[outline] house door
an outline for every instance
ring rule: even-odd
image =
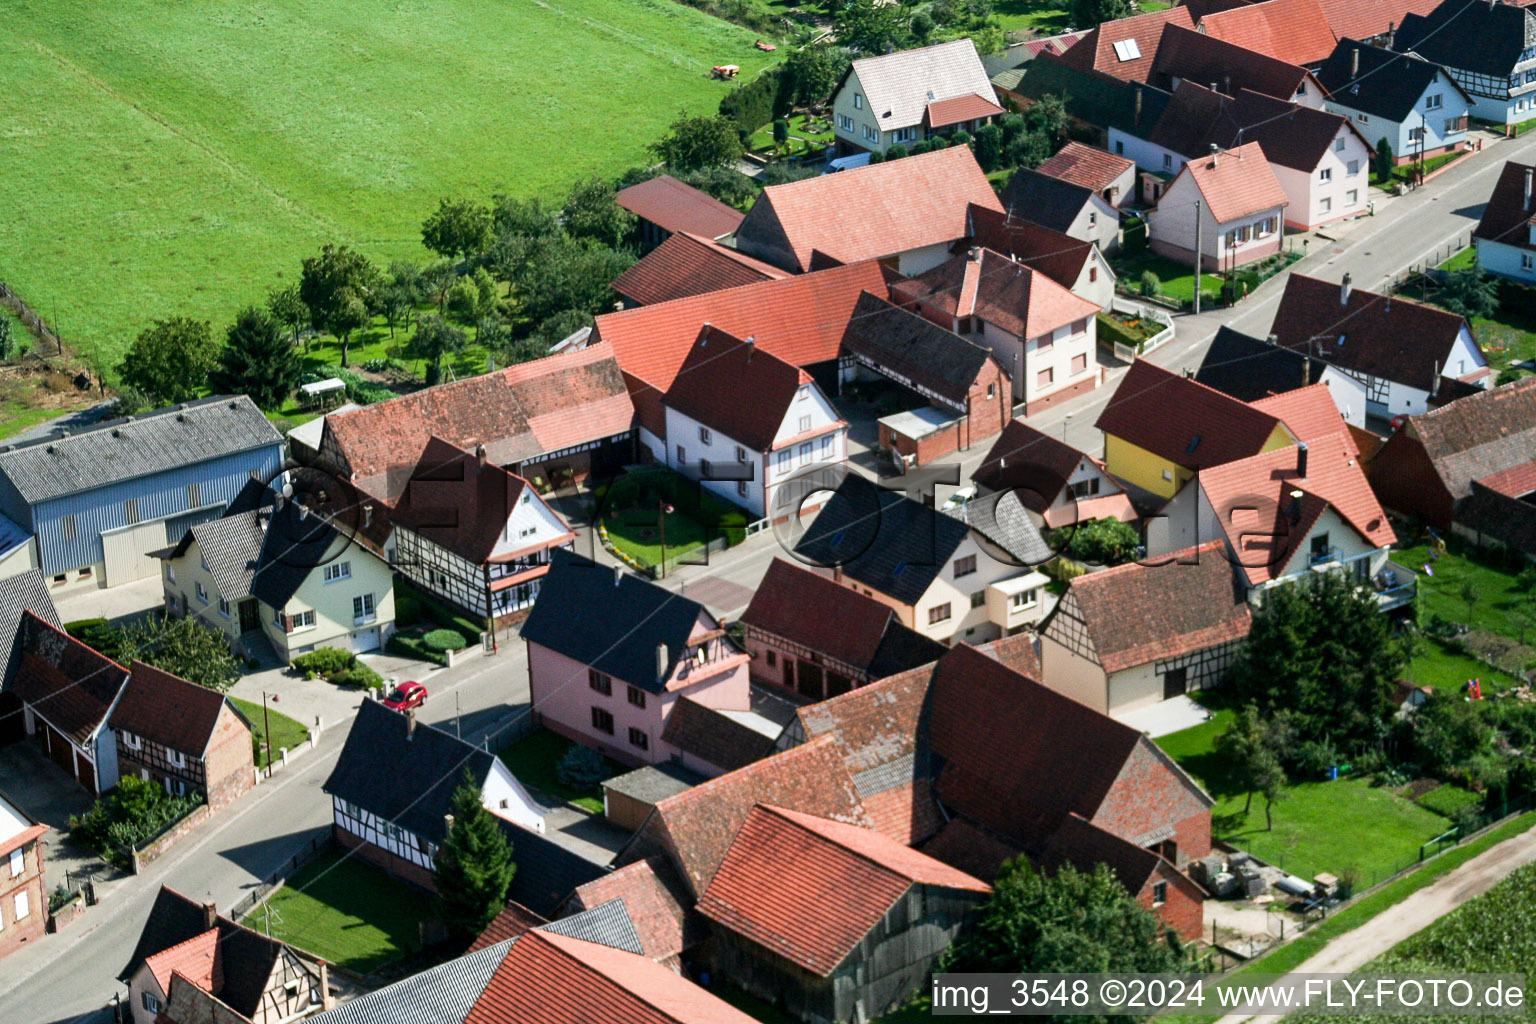
[[[799,666],[798,675],[798,692],[813,699],[820,700],[825,696],[823,686],[823,671],[821,666],[806,662],[802,662]]]
[[[261,629],[260,615],[256,599],[248,598],[239,602],[238,609],[240,630],[243,633]]]
[[[1167,699],[1185,694],[1187,686],[1187,668],[1181,667],[1167,670],[1164,674],[1163,699]]]

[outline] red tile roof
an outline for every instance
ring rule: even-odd
[[[806,371],[718,327],[703,326],[662,400],[664,404],[757,453],[770,451],[801,386],[812,383]]]
[[[1134,161],[1076,141],[1069,141],[1063,148],[1037,168],[1038,172],[1102,193],[1127,172],[1134,168]],[[1171,31],[1176,27],[1170,25],[1165,28]]]
[[[1444,0],[1318,0],[1333,35],[1339,39],[1369,39],[1402,25],[1406,14],[1427,16],[1441,4]]]
[[[534,928],[547,923],[542,916],[516,902],[509,902],[505,907],[476,939],[467,952],[473,952],[508,939],[517,937]]]
[[[1536,460],[1524,462],[1482,478],[1476,482],[1498,493],[1515,498],[1522,498],[1536,491]]]
[[[834,659],[861,668],[871,663],[895,611],[890,607],[788,559],[773,559],[741,618],[744,624],[780,636]]]
[[[1347,302],[1342,302],[1342,285],[1295,273],[1289,276],[1271,328],[1279,344],[1300,352],[1309,351],[1330,364],[1365,375],[1397,381],[1427,392],[1432,389],[1454,348],[1466,321],[1457,314],[1410,300],[1352,288]]]
[[[619,191],[615,197],[616,204],[671,233],[686,232],[712,239],[732,233],[739,225],[745,215],[713,197],[665,173]]]
[[[1178,175],[1189,175],[1201,193],[1216,224],[1226,224],[1250,215],[1286,207],[1288,201],[1259,143],[1252,142],[1218,155],[1208,155],[1189,160]]]
[[[977,248],[955,257],[907,281],[894,284],[890,290],[896,302],[917,301],[957,318],[975,316],[1022,339],[1036,338],[1096,314],[1100,307],[1081,298],[1043,274],[988,248]]]
[[[1185,468],[1200,470],[1259,453],[1281,423],[1275,416],[1140,358],[1134,361],[1095,425],[1101,430]]]
[[[1162,862],[1162,857],[1151,849],[1139,846],[1092,823],[1082,816],[1074,813],[1066,818],[1042,851],[1041,862],[1046,869],[1052,871],[1068,863],[1081,873],[1093,872],[1100,863],[1106,865],[1125,889],[1133,895],[1140,893]]]
[[[959,645],[937,664],[929,696],[929,743],[940,769],[936,791],[945,806],[1028,848],[1036,848],[1074,811],[1091,818],[1101,805],[1142,737],[1138,731],[1020,674],[971,647]]]
[[[769,803],[861,825],[871,824],[833,738],[825,736],[803,744],[658,802],[645,831],[669,848],[694,893],[703,893],[725,855],[731,841],[755,803]]]
[[[1031,632],[1022,632],[978,645],[977,649],[998,661],[1013,671],[1036,680],[1042,679],[1040,662],[1036,651],[1037,635]]]
[[[1251,407],[1277,417],[1298,440],[1309,442],[1328,437],[1346,430],[1346,424],[1333,399],[1328,384],[1317,383],[1250,402]]]
[[[938,829],[941,819],[931,795],[930,779],[915,761],[926,697],[933,671],[932,666],[924,666],[882,679],[833,698],[803,707],[797,712],[803,732],[810,739],[829,735],[860,792],[872,827],[896,841],[909,844],[921,841]]]
[[[574,898],[580,909],[590,910],[616,899],[621,899],[647,957],[657,961],[679,953],[704,939],[700,923],[693,916],[690,899],[685,887],[667,860],[659,855],[625,866],[577,888]]]
[[[661,393],[668,389],[706,322],[738,338],[754,337],[759,348],[791,364],[801,367],[837,358],[847,322],[863,290],[886,292],[886,272],[875,262],[865,262],[775,281],[761,282],[596,317],[594,336],[611,349],[626,374]],[[842,177],[853,172],[829,176]]]
[[[638,305],[648,305],[788,276],[786,272],[708,239],[687,233],[676,233],[667,238],[662,244],[625,270],[613,283],[614,290]]]
[[[432,435],[468,451],[483,443],[491,460],[502,466],[589,441],[604,439],[629,430],[635,413],[611,347],[594,343],[585,348],[539,359],[481,376],[443,384],[369,406],[326,417],[322,448],[358,481],[380,481],[373,488],[394,497]]]
[[[226,701],[223,695],[141,662],[133,661],[128,682],[111,716],[110,723],[115,730],[124,730],[187,755],[200,758],[204,755]]]
[[[965,817],[955,817],[950,819],[938,833],[922,845],[923,852],[978,878],[996,879],[1003,864],[1008,861],[1025,855],[1025,851],[1016,843],[997,835]]]
[[[1092,260],[1101,260],[1093,243],[1079,240],[1038,224],[989,209],[973,206],[970,211],[970,228],[969,242],[957,247],[962,252],[972,243],[990,248],[1043,273],[1057,283],[1070,289],[1076,285],[1087,263]],[[1103,273],[1110,274],[1109,268],[1104,264]]]
[[[465,1024],[712,1024],[758,1024],[753,1019],[682,976],[641,955],[547,931],[529,931],[514,941],[465,1020]]]
[[[1321,63],[1332,53],[1337,39],[1318,0],[1264,0],[1264,2],[1223,12],[1206,15],[1200,20],[1199,30],[1209,35],[1291,64],[1302,66]]]
[[[929,128],[939,128],[968,121],[1000,115],[1006,112],[993,99],[976,94],[931,101],[926,106],[923,123]]]
[[[828,977],[914,883],[980,892],[991,891],[984,882],[873,831],[762,804],[751,810],[699,904],[700,912],[723,927],[745,937],[820,977]]]
[[[1366,478],[1348,434],[1341,432],[1308,442],[1306,476],[1298,474],[1299,448],[1292,446],[1207,469],[1200,476],[1199,483],[1222,526],[1230,548],[1251,585],[1258,585],[1285,573],[1301,544],[1324,511],[1330,507],[1350,524],[1370,546],[1390,546],[1397,538]],[[1299,500],[1292,495],[1300,490]]]
[[[218,949],[219,929],[213,928],[192,938],[146,958],[145,963],[164,993],[169,993],[172,972],[180,973],[204,992],[213,993],[219,986],[215,977],[219,967]]]
[[[737,231],[737,244],[742,250],[797,271],[810,270],[814,250],[845,263],[882,258],[930,245],[951,242],[967,235],[966,212],[970,203],[1001,211],[998,199],[968,147],[956,146],[903,159],[766,188]],[[832,211],[856,212],[856,231]]]
[[[1084,623],[1103,669],[1110,674],[1157,660],[1203,650],[1246,636],[1251,625],[1251,611],[1219,539],[1192,549],[1165,556],[1161,565],[1126,564],[1074,578],[1066,596],[1042,628],[1049,637],[1055,629],[1072,629],[1065,619],[1075,613]]]
[[[1188,28],[1195,27],[1189,11],[1181,6],[1102,23],[1067,50],[1061,59],[1067,64],[1081,70],[1097,70],[1122,80],[1146,82],[1154,64],[1164,25],[1175,24]],[[1115,44],[1133,40],[1136,49],[1123,60],[1117,52]]]
[[[57,729],[78,744],[84,744],[102,724],[127,679],[127,670],[33,613],[29,608],[21,617],[16,646],[21,653],[8,688]]]

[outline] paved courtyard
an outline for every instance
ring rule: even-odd
[[[93,805],[93,798],[65,772],[52,762],[29,740],[0,747],[0,784],[8,798],[29,815],[51,828],[43,837],[45,871],[49,889],[66,880],[66,872],[73,875],[91,873],[100,876],[115,874],[116,870],[108,865],[92,850],[69,839],[64,833],[71,816],[83,813]]]

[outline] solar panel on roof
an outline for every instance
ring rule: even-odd
[[[1137,41],[1133,38],[1117,41],[1113,43],[1114,50],[1118,59],[1124,61],[1139,59],[1141,55]]]

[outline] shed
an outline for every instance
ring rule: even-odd
[[[662,763],[648,766],[608,779],[603,783],[605,816],[609,821],[631,832],[638,831],[657,802],[681,793],[705,781],[705,777],[682,766],[670,763]]]

